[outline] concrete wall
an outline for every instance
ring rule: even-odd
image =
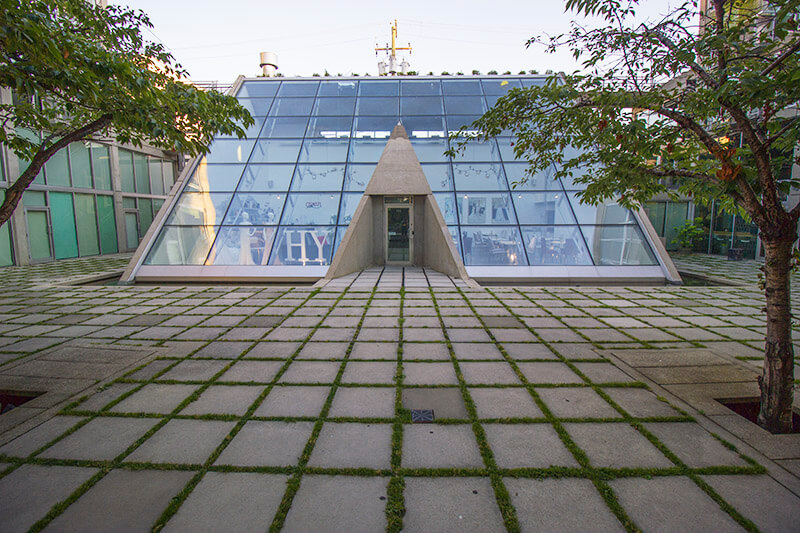
[[[458,254],[455,245],[450,237],[444,220],[432,195],[422,199],[418,205],[419,210],[424,212],[424,225],[417,233],[424,233],[423,247],[424,265],[447,275],[464,279],[468,277],[463,265],[457,260]]]
[[[362,196],[349,226],[325,277],[329,279],[346,275],[350,273],[359,271],[374,264],[373,245],[374,234],[379,233],[373,224],[374,200],[367,196]]]
[[[373,229],[372,236],[372,264],[377,265],[385,265],[385,260],[386,252],[385,248],[386,244],[385,231],[385,217],[384,200],[383,196],[369,196],[372,207],[372,225]]]

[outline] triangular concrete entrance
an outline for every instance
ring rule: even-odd
[[[413,265],[431,268],[455,278],[470,280],[468,276],[415,152],[402,125],[398,123],[394,128],[325,277],[331,279],[355,272],[371,266],[386,264],[386,250],[387,244],[385,203],[388,197],[407,197],[413,208],[413,249],[410,254]]]

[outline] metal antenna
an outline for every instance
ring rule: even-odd
[[[406,47],[396,47],[397,30],[398,29],[396,18],[394,22],[391,26],[391,48],[388,43],[384,47],[380,47],[377,43],[375,50],[377,56],[380,51],[386,52],[389,56],[388,66],[385,61],[378,62],[379,75],[397,75],[398,69],[396,50],[408,50],[410,55],[412,48],[410,44]],[[399,65],[401,74],[405,74],[409,71],[410,64],[404,60]]]

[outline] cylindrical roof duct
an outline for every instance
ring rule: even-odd
[[[276,53],[270,52],[260,52],[260,66],[263,70],[264,76],[269,77],[273,77],[276,75],[278,68],[278,57]]]

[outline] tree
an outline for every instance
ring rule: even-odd
[[[796,182],[781,176],[777,170],[794,156],[800,133],[800,35],[797,16],[800,0],[753,2],[709,0],[710,10],[701,16],[699,31],[694,31],[697,19],[696,4],[687,2],[657,22],[635,23],[637,3],[620,0],[566,0],[566,10],[600,19],[604,27],[595,30],[574,23],[569,33],[549,39],[531,39],[528,44],[544,44],[550,52],[567,47],[583,65],[582,72],[549,76],[545,86],[511,90],[469,129],[478,129],[478,138],[489,138],[509,129],[515,137],[515,156],[528,161],[531,174],[558,162],[556,177],[569,177],[587,188],[579,196],[590,204],[614,197],[623,206],[635,208],[659,193],[692,195],[699,202],[715,199],[730,210],[746,214],[759,227],[766,255],[764,267],[767,327],[763,372],[759,379],[762,403],[757,423],[774,432],[790,432],[793,379],[793,348],[791,340],[790,275],[794,262],[793,243],[797,240],[800,206],[785,208],[781,199]],[[472,141],[462,133],[456,147]]]
[[[73,142],[99,135],[113,135],[119,142],[139,145],[143,143],[192,155],[206,152],[215,133],[245,135],[243,128],[254,123],[249,114],[234,98],[211,91],[202,91],[184,81],[187,74],[161,44],[145,41],[141,31],[153,27],[144,13],[120,6],[98,7],[85,0],[0,0],[0,86],[13,89],[13,103],[0,104],[0,143],[5,144],[22,160],[30,163],[8,189],[0,211],[0,227],[9,219],[25,191],[50,157]]]

